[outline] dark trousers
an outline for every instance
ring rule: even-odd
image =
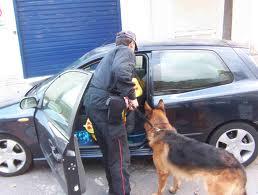
[[[102,110],[91,108],[86,108],[87,115],[88,115],[93,125],[98,145],[99,145],[103,155],[104,165],[106,174],[107,182],[108,180],[109,190],[110,194],[119,195],[130,195],[130,187],[129,178],[128,167],[130,163],[130,156],[126,130],[124,125],[122,122],[118,124],[109,124],[108,119],[108,112],[106,109]]]

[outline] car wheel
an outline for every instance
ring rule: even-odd
[[[219,148],[222,148],[233,154],[239,161],[241,163],[245,166],[249,165],[252,162],[256,159],[258,151],[258,134],[255,128],[252,126],[246,123],[238,122],[232,122],[234,123],[229,123],[222,126],[215,131],[212,135],[210,139],[209,143]]]
[[[0,175],[5,177],[12,176],[20,175],[26,171],[30,168],[32,162],[32,158],[31,153],[27,146],[22,142],[18,139],[12,136],[8,135],[0,135]]]

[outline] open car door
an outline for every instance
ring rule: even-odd
[[[80,70],[69,70],[59,75],[48,87],[39,103],[39,105],[35,114],[35,122],[40,146],[49,165],[65,193],[72,195],[81,194],[85,192],[85,172],[80,156],[77,139],[74,135],[74,130],[78,109],[82,101],[82,97],[92,75],[91,73]]]

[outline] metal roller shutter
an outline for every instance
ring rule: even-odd
[[[101,45],[104,44],[113,42],[115,38],[115,33],[121,30],[121,17],[119,0],[35,0],[14,0],[18,32],[23,63],[24,74],[25,78],[37,76],[53,74],[58,72],[89,50]]]

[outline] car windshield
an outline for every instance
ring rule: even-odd
[[[96,48],[88,52],[81,57],[66,68],[66,69],[70,69],[73,68],[78,67],[90,61],[91,60],[96,59],[100,57],[102,57],[109,51],[115,47],[115,44],[107,44],[107,45],[99,47]]]
[[[70,69],[78,66],[84,62],[86,60],[84,59],[88,59],[87,58],[88,53],[85,54],[81,57],[68,66],[66,69]]]

